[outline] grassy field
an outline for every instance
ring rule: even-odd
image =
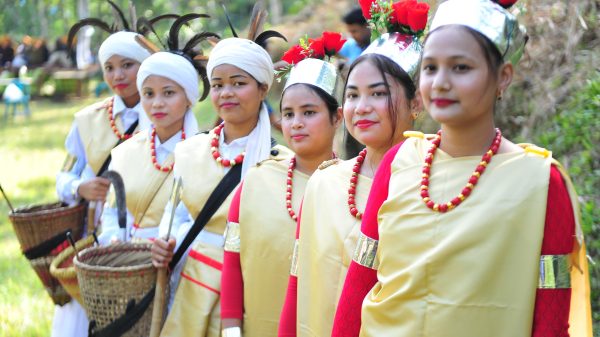
[[[83,107],[92,103],[98,99],[88,99],[57,103],[43,100],[31,102],[32,116],[29,120],[22,116],[6,121],[0,118],[0,182],[15,207],[29,204],[50,202],[56,200],[55,185],[55,175],[61,167],[65,155],[64,140],[71,126],[73,114]],[[50,299],[26,259],[22,256],[19,245],[7,216],[9,207],[0,199],[0,336],[49,336],[54,308]],[[194,108],[202,129],[209,127],[216,118],[208,102],[203,102]]]

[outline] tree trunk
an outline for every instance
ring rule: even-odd
[[[269,0],[269,14],[271,23],[275,25],[281,23],[282,11],[282,7],[281,0]]]

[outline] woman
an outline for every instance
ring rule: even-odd
[[[98,177],[108,166],[110,159],[110,151],[118,144],[131,136],[134,132],[145,129],[149,125],[140,106],[140,97],[135,83],[140,64],[151,54],[134,40],[138,33],[121,31],[110,35],[100,46],[98,57],[102,66],[104,79],[115,95],[83,109],[75,114],[75,120],[65,142],[68,155],[62,170],[57,176],[56,187],[60,200],[73,205],[81,200],[94,201],[101,201],[105,199],[110,183],[107,179]],[[62,307],[56,306],[52,332],[53,336],[79,336],[88,334],[88,323],[84,311],[77,301],[73,300]]]
[[[221,204],[214,207],[215,214],[207,220],[202,231],[187,240],[194,240],[191,249],[181,249],[178,254],[186,258],[184,262],[172,261],[175,247],[183,242],[210,195],[227,173],[237,174],[227,176],[228,187],[232,190],[248,169],[257,163],[271,157],[281,159],[286,157],[289,150],[279,146],[272,147],[269,118],[263,101],[273,81],[273,65],[269,54],[257,44],[249,40],[238,38],[229,38],[219,42],[211,52],[207,67],[211,87],[210,96],[215,109],[224,122],[206,134],[199,134],[179,144],[175,150],[175,176],[181,177],[183,182],[182,203],[175,209],[175,220],[172,225],[173,236],[167,240],[155,240],[153,247],[153,261],[156,267],[167,267],[170,261],[173,270],[171,284],[176,293],[161,336],[220,336],[220,284],[223,255],[223,234],[226,222],[226,216],[233,194],[228,195]],[[172,205],[168,205],[161,226],[161,237],[167,233]],[[228,182],[235,182],[233,186]]]
[[[494,124],[495,103],[509,86],[514,72],[512,63],[518,61],[525,43],[524,35],[514,17],[503,8],[486,0],[450,0],[439,6],[424,46],[419,83],[423,101],[432,118],[441,124],[441,131],[431,140],[417,134],[386,155],[375,178],[362,225],[362,251],[357,250],[348,274],[334,324],[334,336],[358,336],[381,336],[570,336],[591,336],[589,294],[579,302],[577,287],[585,278],[587,268],[576,213],[576,197],[567,176],[561,173],[560,165],[551,159],[549,151],[532,146],[523,148],[504,138]],[[575,278],[569,279],[569,260],[574,263],[571,271]],[[366,263],[366,257],[376,255],[375,263]]]
[[[127,213],[127,225],[124,233],[119,230],[115,205],[106,207],[102,216],[102,232],[99,239],[102,244],[118,241],[143,241],[154,240],[158,235],[158,227],[172,188],[173,151],[177,143],[185,139],[187,135],[195,135],[198,131],[197,122],[191,109],[199,99],[199,88],[198,73],[190,60],[194,55],[187,57],[170,52],[157,52],[144,61],[140,67],[137,79],[137,86],[141,96],[141,103],[152,124],[151,129],[136,135],[112,151],[112,160],[110,169],[119,173],[123,179],[126,193]]]
[[[229,211],[222,281],[222,302],[221,313],[224,337],[235,331],[242,332],[244,336],[276,336],[279,318],[285,295],[295,237],[296,213],[299,209],[307,180],[322,162],[332,158],[334,133],[341,120],[336,95],[339,78],[334,65],[321,60],[309,58],[294,65],[284,88],[281,101],[281,124],[284,137],[295,154],[292,158],[281,161],[269,160],[250,170],[244,179],[243,185],[238,188]],[[327,77],[332,81],[323,81]]]

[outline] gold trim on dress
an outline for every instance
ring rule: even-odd
[[[358,241],[353,257],[353,261],[359,264],[368,268],[378,270],[379,262],[376,255],[378,247],[378,240],[376,240],[367,236],[361,232]]]
[[[569,261],[569,255],[542,255],[540,259],[540,272],[539,276],[538,289],[560,289],[571,288]]]
[[[63,163],[63,165],[61,171],[64,172],[68,172],[72,170],[75,165],[77,161],[77,157],[69,153],[68,153]]]
[[[296,277],[297,277],[298,273],[298,255],[299,245],[299,241],[297,238],[294,243],[294,246],[292,258],[290,270],[290,275]]]
[[[240,253],[240,230],[239,223],[233,222],[227,222],[226,230],[224,234],[225,238],[224,250],[229,252]]]

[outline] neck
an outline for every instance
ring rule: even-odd
[[[140,100],[139,92],[138,94],[136,91],[136,94],[126,98],[125,97],[121,97],[124,103],[127,108],[132,108],[138,104]]]
[[[385,154],[389,149],[391,147],[385,147],[379,148],[367,146],[367,153],[365,159],[361,168],[360,174],[368,177],[373,178]]]
[[[250,122],[235,124],[229,122],[225,122],[223,130],[224,134],[224,140],[226,144],[228,144],[235,140],[249,135],[257,125],[258,121],[258,116]]]
[[[168,127],[156,127],[155,125],[156,134],[161,143],[161,144],[167,141],[176,134],[183,129],[183,121],[180,123],[175,123],[172,125]]]
[[[312,175],[321,163],[327,160],[332,159],[333,155],[333,151],[331,147],[328,150],[318,154],[310,156],[302,155],[303,156],[296,155],[296,170],[308,175]]]
[[[495,127],[492,119],[489,122],[477,127],[472,127],[458,128],[447,125],[442,125],[442,136],[440,145],[440,149],[449,154],[450,156],[455,157],[482,155],[487,151],[496,134]]]

